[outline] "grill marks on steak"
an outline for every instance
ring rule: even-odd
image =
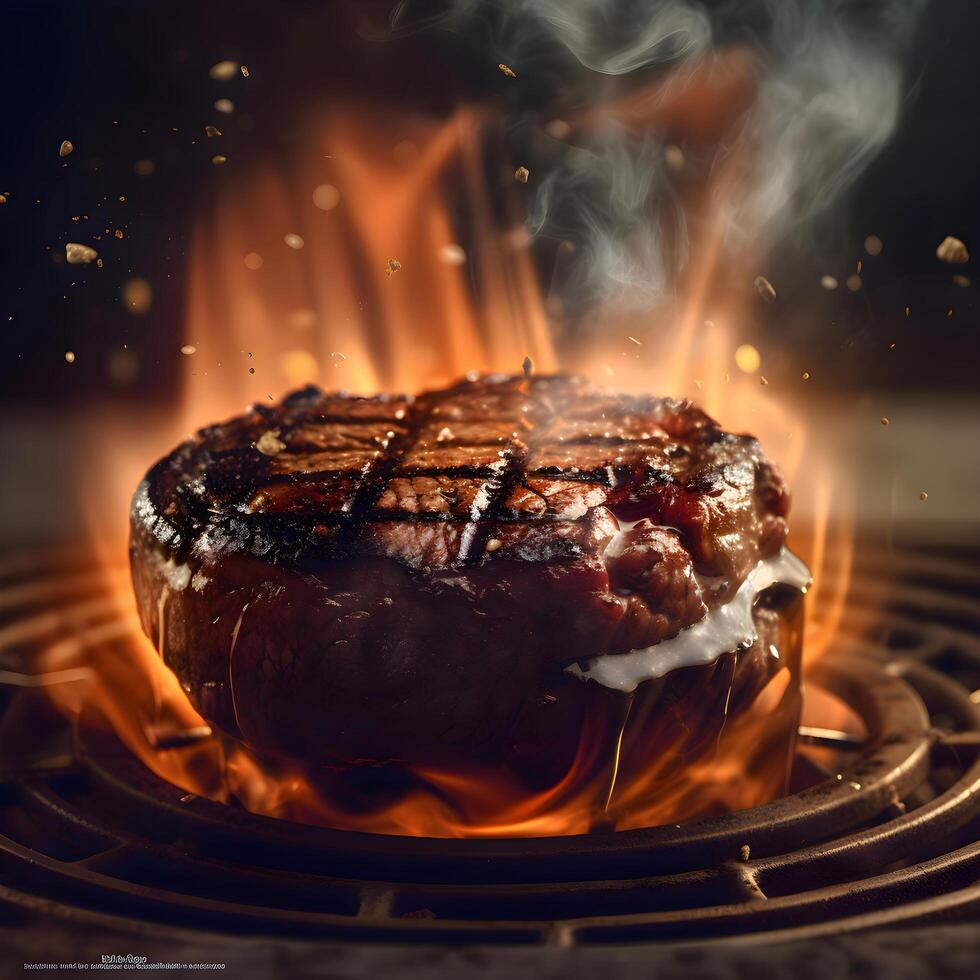
[[[280,406],[257,406],[244,416],[204,429],[152,470],[139,513],[158,540],[205,560],[233,550],[288,564],[370,555],[390,557],[417,569],[440,570],[508,560],[545,561],[601,556],[617,529],[609,514],[628,522],[644,519],[676,531],[693,571],[722,581],[708,602],[729,596],[759,558],[777,552],[785,537],[788,496],[783,483],[752,437],[730,435],[690,402],[606,394],[580,378],[493,376],[473,379],[417,397],[354,397],[307,388],[286,398]],[[255,445],[270,430],[286,447],[276,455],[264,455]],[[678,553],[661,532],[660,545],[666,556]]]
[[[167,661],[207,718],[262,749],[312,760],[457,761],[565,757],[576,747],[583,710],[602,693],[563,672],[573,659],[626,652],[672,636],[731,595],[759,559],[778,552],[785,536],[786,488],[752,437],[730,435],[689,402],[608,394],[577,378],[498,376],[471,379],[415,398],[345,396],[309,388],[200,432],[152,468],[133,499],[131,552],[134,584],[145,632],[162,643]],[[187,565],[179,588],[169,570]]]

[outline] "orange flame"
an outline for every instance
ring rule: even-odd
[[[190,256],[188,318],[182,342],[192,346],[180,412],[148,424],[100,419],[98,430],[112,450],[95,470],[100,511],[118,532],[130,494],[154,453],[166,451],[186,431],[308,381],[365,392],[430,387],[469,370],[516,370],[528,355],[539,370],[567,369],[614,378],[617,389],[694,396],[730,428],[755,432],[797,487],[794,545],[814,571],[806,655],[816,656],[831,644],[847,591],[850,533],[838,480],[840,448],[805,443],[804,402],[733,367],[736,344],[754,339],[753,254],[722,276],[726,196],[737,195],[744,145],[715,169],[710,183],[687,195],[684,206],[701,214],[680,309],[669,302],[643,315],[598,311],[584,342],[557,343],[522,226],[512,167],[500,156],[494,118],[465,107],[441,123],[362,105],[344,105],[311,122],[307,130],[318,135],[291,160],[234,177],[222,188],[195,234]],[[161,734],[205,726],[138,627],[128,582],[116,572],[119,538],[99,529],[97,540],[110,542],[104,566],[120,605],[116,628],[47,652],[43,668],[89,667],[92,678],[82,685],[60,685],[52,695],[72,714],[94,706],[151,770],[190,791],[221,800],[234,796],[254,812],[365,831],[440,836],[532,836],[586,832],[604,821],[623,829],[755,805],[783,791],[798,708],[796,676],[783,669],[747,709],[726,720],[728,701],[711,706],[717,717],[694,718],[715,736],[685,751],[644,752],[633,734],[604,716],[587,717],[572,767],[548,787],[531,791],[500,770],[410,772],[397,792],[352,790],[342,773],[306,771],[258,759],[244,747],[209,738],[192,748],[161,748]],[[715,149],[728,140],[754,94],[754,64],[738,53],[704,63],[656,91],[646,91],[608,110],[627,125],[663,126]],[[585,116],[571,125],[587,127],[595,121]]]

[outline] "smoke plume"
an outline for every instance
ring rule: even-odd
[[[395,31],[433,24],[471,39],[517,70],[516,85],[534,84],[534,96],[515,108],[514,130],[545,162],[536,166],[527,223],[535,234],[572,243],[575,255],[561,286],[566,302],[574,307],[596,300],[634,305],[652,303],[666,292],[685,261],[687,236],[676,190],[677,170],[657,108],[682,94],[693,78],[725,71],[725,53],[746,52],[754,67],[754,98],[733,129],[725,132],[703,169],[713,174],[729,155],[747,147],[736,193],[720,201],[729,249],[747,248],[798,233],[829,212],[894,133],[903,96],[903,63],[925,0],[726,0],[713,4],[682,0],[456,0],[423,16],[417,3],[403,0],[392,15]],[[626,124],[617,110],[648,88],[651,92],[647,125],[634,113]],[[556,115],[588,124],[572,125],[567,138],[550,135],[545,123]]]

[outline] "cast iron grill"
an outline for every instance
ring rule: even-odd
[[[32,653],[54,643],[124,643],[129,630],[94,575],[69,557],[44,561],[12,559],[0,565],[0,679],[6,682],[0,719],[0,899],[7,914],[27,923],[55,915],[114,927],[191,927],[229,934],[300,936],[370,942],[577,945],[819,934],[881,923],[966,916],[980,904],[980,581],[973,567],[944,559],[874,554],[865,557],[837,648],[808,678],[850,705],[867,727],[867,739],[853,740],[831,731],[806,731],[803,742],[834,745],[835,767],[821,774],[814,749],[801,748],[794,781],[805,788],[763,807],[681,825],[588,836],[523,840],[441,840],[354,834],[270,819],[186,793],[152,774],[112,736],[91,726],[69,731],[23,675]],[[898,566],[901,580],[881,585]]]

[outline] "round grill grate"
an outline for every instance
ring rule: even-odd
[[[377,942],[577,945],[813,935],[902,920],[955,916],[980,904],[980,710],[971,692],[980,688],[980,582],[971,567],[940,559],[867,555],[835,653],[817,666],[807,680],[841,699],[864,720],[869,738],[857,745],[813,731],[802,742],[835,742],[837,766],[814,783],[815,754],[805,748],[798,763],[813,785],[765,806],[683,825],[581,837],[523,840],[438,840],[354,834],[277,821],[194,797],[154,776],[111,736],[93,729],[68,732],[23,672],[32,654],[57,642],[100,642],[131,630],[95,577],[69,558],[44,562],[14,559],[0,564],[0,680],[5,681],[0,719],[0,901],[24,920],[53,915],[153,930],[189,927],[226,933],[284,935]],[[880,584],[898,563],[902,580]]]

